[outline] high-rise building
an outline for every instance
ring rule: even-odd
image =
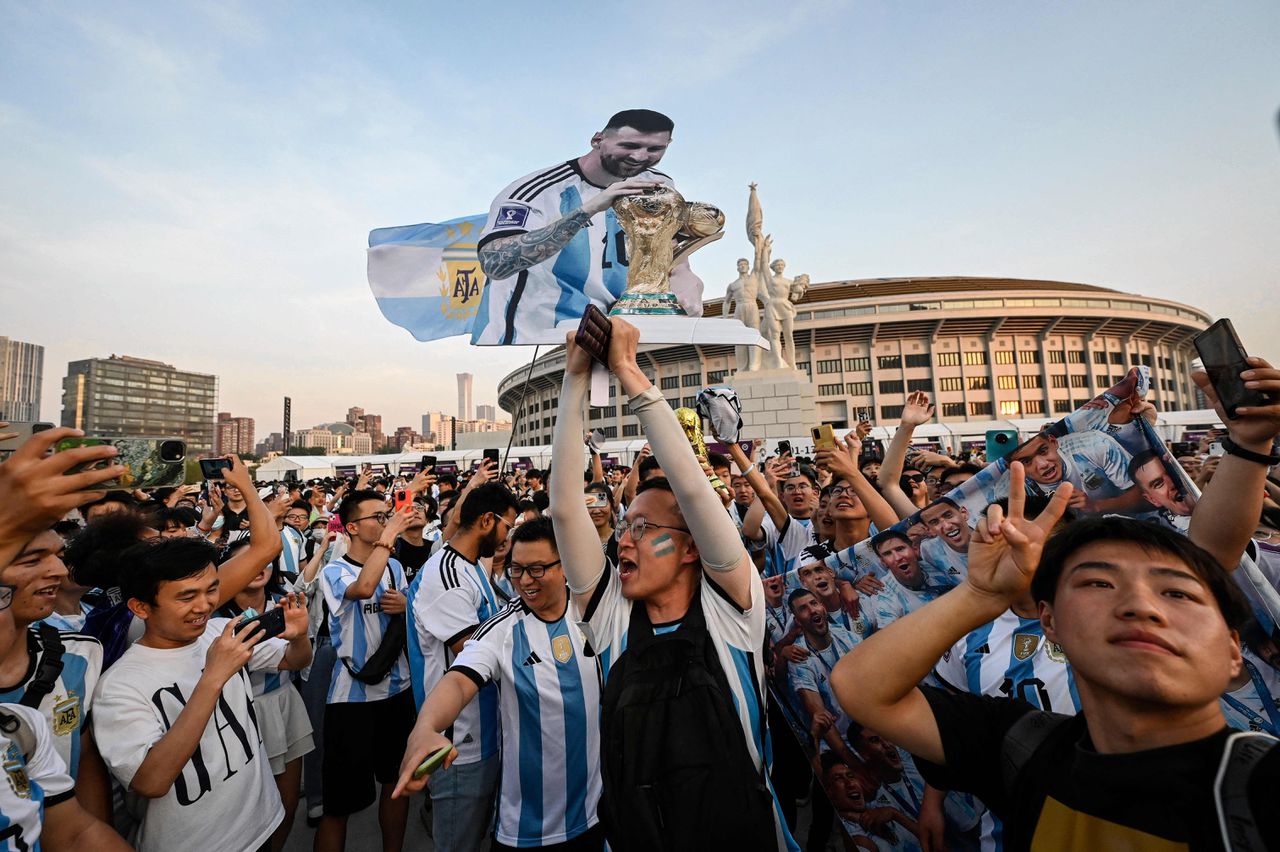
[[[454,419],[440,412],[432,412],[422,416],[422,437],[424,441],[449,448],[453,442],[453,427]]]
[[[382,430],[382,416],[371,414],[361,414],[360,421],[357,425],[357,431],[361,431],[369,435],[374,451],[385,445],[385,437]]]
[[[43,346],[22,342],[0,335],[0,419],[11,422],[39,420],[44,350]]]
[[[475,420],[486,421],[497,421],[497,409],[495,405],[487,404],[480,404],[476,406]]]
[[[401,426],[396,429],[391,443],[401,450],[406,446],[420,443],[420,435],[409,426]]]
[[[349,408],[347,414],[345,422],[354,426],[360,424],[365,414],[365,410],[361,407],[354,406]]]
[[[178,437],[186,440],[188,457],[213,451],[218,384],[217,376],[180,370],[163,362],[113,354],[108,358],[93,358],[70,362],[63,383],[61,425],[84,430],[89,435],[121,436]]]
[[[473,373],[457,373],[458,393],[458,420],[467,421],[474,419],[473,404]]]
[[[249,455],[255,452],[255,426],[253,418],[243,417],[233,417],[229,412],[218,412],[215,431],[214,453],[220,455],[230,453],[241,455]]]

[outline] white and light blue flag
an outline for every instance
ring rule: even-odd
[[[383,315],[392,323],[406,329],[420,342],[470,334],[485,287],[486,277],[481,268],[476,249],[478,236],[486,221],[484,213],[435,224],[430,223],[376,229],[369,233],[367,270],[369,285]]]

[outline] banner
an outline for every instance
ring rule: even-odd
[[[370,232],[368,240],[367,275],[370,287],[382,313],[390,322],[407,330],[420,342],[470,334],[485,288],[486,279],[476,253],[476,239],[487,218],[481,213],[440,223],[381,228]]]

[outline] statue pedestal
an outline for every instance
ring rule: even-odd
[[[804,439],[818,423],[815,389],[812,383],[804,373],[790,368],[737,372],[728,383],[741,399],[743,427],[742,439],[764,438],[769,439],[797,438]]]

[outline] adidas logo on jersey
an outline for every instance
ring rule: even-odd
[[[527,667],[542,662],[540,658],[535,652],[531,652],[525,660],[523,661],[522,666]]]
[[[990,652],[989,644],[985,643],[975,649],[975,654],[989,654]]]

